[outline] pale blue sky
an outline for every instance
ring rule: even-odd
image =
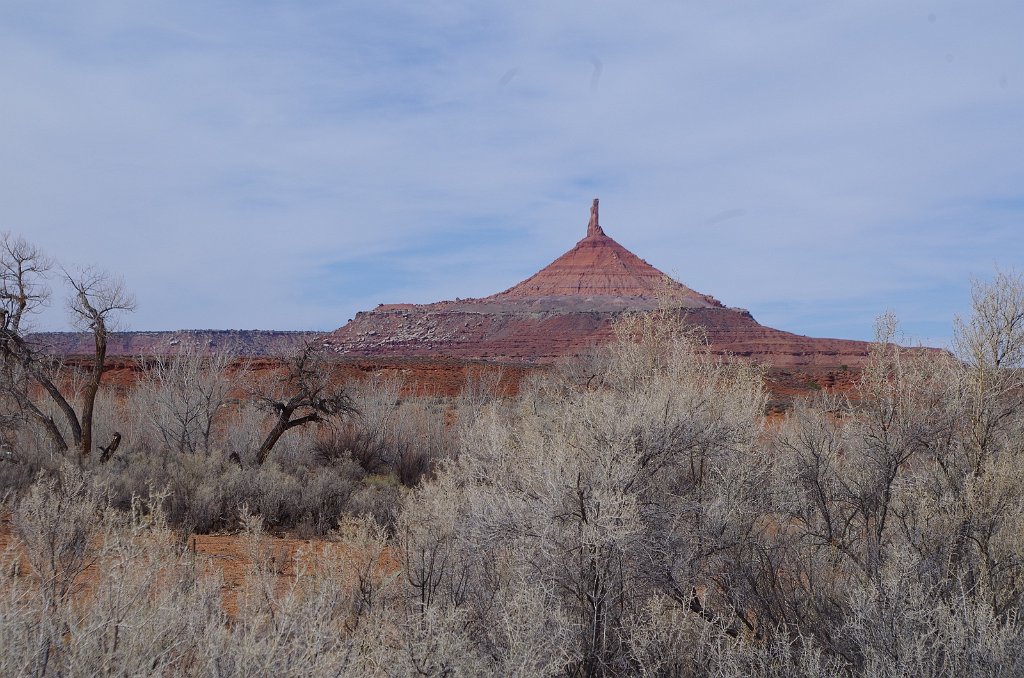
[[[774,327],[812,335],[869,338],[874,316],[893,309],[910,337],[938,343],[948,336],[953,315],[966,309],[970,278],[1024,263],[1024,2],[1000,2],[680,2],[286,2],[60,2],[3,0],[0,11],[0,228],[22,233],[67,264],[95,264],[123,274],[140,305],[126,324],[135,329],[212,328],[332,329],[376,303],[482,296],[511,286],[573,245],[584,233],[591,197],[602,198],[602,222],[609,234],[659,268]],[[42,329],[66,326],[59,301],[38,322]]]

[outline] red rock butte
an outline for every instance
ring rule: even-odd
[[[487,297],[425,304],[382,304],[372,311],[360,312],[352,321],[327,336],[325,342],[341,355],[352,357],[431,357],[523,363],[545,363],[580,353],[611,339],[613,322],[625,312],[672,308],[690,324],[704,328],[713,351],[780,368],[826,370],[860,366],[868,355],[869,344],[857,341],[811,338],[761,326],[746,310],[726,307],[714,297],[699,293],[661,272],[605,234],[599,220],[598,199],[594,200],[585,237],[539,272],[507,290]]]

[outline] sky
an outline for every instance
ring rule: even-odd
[[[591,198],[600,197],[605,232],[658,268],[775,328],[816,336],[870,339],[875,317],[890,310],[900,318],[906,340],[943,345],[955,315],[969,312],[970,280],[1024,267],[1024,5],[1011,1],[610,1],[273,2],[4,0],[0,5],[0,229],[25,236],[66,266],[93,265],[123,277],[138,307],[120,323],[124,329],[238,328],[331,330],[374,305],[484,296],[508,288],[553,260],[585,234]],[[53,303],[34,320],[38,329],[66,329],[65,288],[55,279]]]

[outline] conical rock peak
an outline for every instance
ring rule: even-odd
[[[619,298],[670,299],[677,305],[692,307],[722,307],[721,303],[709,295],[703,295],[678,282],[631,252],[605,233],[599,222],[599,201],[595,198],[592,205],[586,236],[570,250],[529,278],[505,291],[487,298],[492,301],[554,297],[614,297]]]

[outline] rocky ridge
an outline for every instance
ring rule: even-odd
[[[206,352],[222,350],[236,356],[263,356],[286,355],[305,342],[322,336],[318,332],[255,330],[178,330],[174,331],[139,331],[113,332],[108,336],[107,356],[164,356],[177,354],[183,347],[194,346]],[[40,351],[57,355],[91,355],[94,351],[92,333],[72,332],[40,332],[29,335],[29,341]]]

